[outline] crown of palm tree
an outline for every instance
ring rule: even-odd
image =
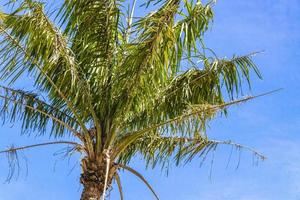
[[[77,138],[79,142],[57,141],[10,149],[0,152],[13,153],[23,149],[52,144],[69,144],[75,147],[71,150],[83,153],[81,181],[86,188],[92,184],[87,171],[99,170],[106,176],[101,176],[102,190],[97,186],[96,192],[103,196],[106,188],[110,186],[112,180],[116,180],[121,191],[121,185],[117,170],[123,168],[135,174],[151,188],[142,175],[127,166],[133,157],[140,153],[149,165],[164,164],[174,157],[177,164],[189,161],[197,155],[204,157],[219,144],[225,144],[242,147],[234,142],[210,140],[205,133],[206,123],[215,117],[218,112],[226,113],[226,107],[255,98],[251,96],[238,100],[234,100],[241,92],[245,81],[250,85],[250,72],[262,77],[251,58],[254,54],[223,59],[219,58],[208,48],[204,47],[203,36],[213,18],[212,3],[204,4],[200,1],[174,0],[153,0],[145,1],[145,9],[153,2],[160,5],[158,9],[142,17],[134,17],[135,0],[131,3],[118,0],[64,0],[57,11],[55,17],[51,17],[45,3],[31,0],[9,1],[12,8],[9,13],[0,12],[1,54],[1,67],[0,78],[8,82],[9,86],[1,86],[1,114],[3,118],[12,121],[21,120],[23,131],[45,134],[50,134],[56,138],[71,134]],[[37,94],[10,88],[19,79],[24,78],[24,74],[32,78],[36,87],[42,93]],[[247,148],[261,158],[265,158],[253,149]],[[41,94],[46,94],[46,100],[40,99]],[[125,7],[126,3],[132,6],[126,11]],[[89,199],[84,193],[80,199]]]

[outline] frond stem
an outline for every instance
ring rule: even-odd
[[[150,190],[153,194],[157,200],[159,200],[159,198],[157,194],[156,194],[154,190],[145,178],[138,172],[132,168],[128,166],[121,164],[117,164],[118,169],[119,168],[122,168],[130,172],[136,176],[145,183],[145,184]]]
[[[0,154],[6,153],[10,153],[18,151],[27,149],[32,148],[43,146],[51,145],[62,144],[66,144],[75,146],[80,147],[81,147],[81,145],[75,142],[65,141],[57,141],[55,142],[51,142],[35,144],[31,145],[25,146],[14,148],[13,147],[6,150],[0,151]]]
[[[124,198],[122,186],[119,174],[116,172],[115,177],[116,182],[118,187],[120,196],[120,200],[124,200]]]

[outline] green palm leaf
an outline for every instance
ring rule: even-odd
[[[67,132],[71,133],[76,136],[80,135],[78,129],[79,125],[74,116],[71,116],[39,99],[36,94],[20,90],[16,90],[8,87],[0,86],[1,109],[0,113],[4,121],[6,120],[13,123],[17,120],[22,120],[22,125],[23,131],[31,131],[39,133],[37,134],[42,134],[46,133],[49,127],[48,124],[51,123],[52,127],[50,132],[47,132],[56,137],[63,136]]]

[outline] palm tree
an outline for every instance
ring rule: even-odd
[[[213,18],[212,3],[204,4],[199,1],[175,0],[146,0],[143,5],[145,11],[154,7],[158,9],[141,17],[133,17],[136,1],[108,0],[65,0],[51,6],[60,8],[50,9],[48,4],[32,0],[12,0],[7,3],[8,8],[0,14],[1,54],[1,70],[0,77],[8,86],[1,86],[1,114],[3,119],[12,122],[22,120],[22,131],[28,133],[49,134],[56,140],[43,143],[20,147],[12,147],[1,152],[13,156],[19,151],[40,146],[63,144],[72,146],[68,153],[79,152],[82,156],[81,163],[82,173],[79,179],[84,188],[80,200],[104,199],[106,189],[111,187],[112,181],[116,181],[123,199],[122,187],[118,173],[121,169],[131,172],[139,178],[155,193],[143,176],[128,165],[136,155],[142,155],[147,165],[153,166],[166,164],[170,159],[175,159],[175,165],[191,160],[197,155],[204,157],[219,144],[232,145],[239,148],[243,146],[229,141],[210,140],[205,133],[207,122],[213,119],[218,113],[225,114],[228,106],[250,100],[252,96],[235,100],[239,96],[245,83],[250,85],[250,74],[261,75],[252,60],[252,54],[224,59],[218,58],[210,49],[204,46],[203,36]],[[14,89],[17,80],[25,80],[28,76],[33,80],[37,93]],[[257,157],[264,159],[262,155],[248,147]],[[76,138],[76,142],[60,139],[72,137]]]

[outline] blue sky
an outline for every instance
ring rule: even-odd
[[[296,0],[255,0],[249,1],[223,0],[216,3],[215,10],[215,19],[211,29],[206,36],[206,42],[208,46],[215,50],[218,55],[230,57],[234,54],[242,55],[255,51],[264,50],[265,52],[255,57],[255,61],[259,66],[263,74],[264,80],[253,79],[253,88],[252,93],[256,94],[278,88],[285,88],[281,92],[254,100],[231,108],[228,118],[218,118],[212,123],[208,133],[211,138],[218,139],[229,139],[255,148],[268,157],[267,161],[259,162],[258,166],[253,165],[251,154],[242,150],[240,166],[236,171],[238,152],[233,152],[232,160],[227,168],[226,167],[231,148],[221,147],[217,149],[212,167],[210,160],[200,168],[198,159],[181,168],[172,167],[167,176],[158,169],[145,171],[141,160],[137,159],[130,165],[143,173],[163,200],[171,199],[176,200],[186,199],[191,200],[278,200],[286,199],[293,200],[300,200],[300,104],[298,100],[300,94],[298,89],[300,78],[300,2]],[[12,180],[10,184],[4,183],[8,170],[5,156],[0,157],[0,178],[3,182],[0,187],[0,200],[31,200],[38,199],[51,200],[58,199],[71,200],[79,198],[81,189],[79,182],[80,169],[78,165],[70,172],[74,165],[79,161],[79,157],[73,157],[69,162],[52,155],[62,148],[58,147],[51,148],[40,148],[29,150],[24,153],[28,159],[28,176],[24,167],[18,180]],[[150,200],[154,198],[144,185],[132,175],[123,173],[121,179],[124,186],[125,200]],[[29,144],[39,141],[44,141],[48,138],[29,138],[24,136],[20,137],[19,125],[7,124],[0,128],[1,139],[0,144],[1,150],[13,143],[17,145]],[[118,199],[118,192],[116,186],[111,193],[111,200]]]

